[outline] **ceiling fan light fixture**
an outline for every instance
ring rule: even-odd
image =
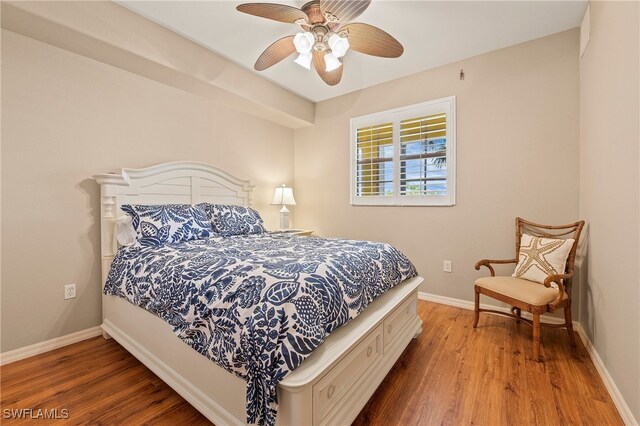
[[[344,56],[349,48],[350,47],[348,39],[343,37],[337,34],[333,34],[329,37],[328,44],[336,58],[339,58]]]
[[[324,58],[326,67],[325,68],[325,72],[330,72],[335,70],[339,68],[342,64],[333,52],[329,52],[331,53],[326,54]]]
[[[300,32],[295,35],[293,42],[297,52],[301,54],[309,54],[315,42],[315,36],[310,32]]]
[[[236,8],[239,12],[288,24],[294,23],[303,27],[292,34],[280,38],[267,47],[258,58],[253,66],[256,71],[263,71],[296,53],[295,62],[306,69],[314,68],[321,79],[329,86],[334,86],[340,83],[344,67],[341,58],[351,51],[384,58],[398,58],[404,53],[404,47],[395,38],[381,29],[373,25],[353,21],[367,9],[372,0],[308,0],[300,9],[291,5],[260,2],[239,4]]]
[[[295,58],[294,62],[310,71],[310,67],[312,59],[312,54],[310,53],[300,53],[296,59]]]

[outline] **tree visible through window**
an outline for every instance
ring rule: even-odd
[[[455,201],[454,171],[455,165],[455,98],[451,97],[395,110],[352,119],[352,146],[354,162],[352,168],[352,204],[385,205],[453,205]]]

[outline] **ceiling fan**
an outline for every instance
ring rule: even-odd
[[[318,74],[325,83],[332,86],[340,82],[342,75],[342,58],[349,49],[369,55],[388,58],[396,58],[402,55],[404,48],[395,38],[377,27],[363,23],[349,23],[363,13],[372,0],[314,0],[305,4],[300,9],[287,5],[267,3],[248,3],[237,6],[237,11],[281,22],[300,25],[304,31],[278,40],[272,44],[260,55],[254,66],[255,70],[262,71],[276,64],[294,53],[299,52],[295,62],[309,70],[312,61]]]

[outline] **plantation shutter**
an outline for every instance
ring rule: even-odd
[[[447,156],[447,126],[446,113],[439,113],[430,115],[400,120],[400,195],[447,195],[447,166],[446,162]]]
[[[394,174],[393,163],[393,124],[389,122],[363,127],[357,129],[356,156],[356,192],[358,196],[389,196],[393,195],[393,178]]]
[[[437,206],[455,206],[455,158],[456,130],[455,97],[448,97],[387,111],[351,118],[351,201],[352,205]]]

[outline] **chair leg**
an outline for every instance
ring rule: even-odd
[[[571,307],[570,305],[564,307],[565,323],[569,336],[569,339],[571,346],[575,348],[577,346],[575,340],[572,322],[572,318]]]
[[[533,357],[535,361],[540,361],[540,313],[533,313]]]
[[[513,306],[511,309],[511,313],[515,315],[519,318],[521,318],[521,309],[517,307]],[[517,319],[516,322],[519,323],[520,323],[520,319]]]
[[[478,324],[479,318],[479,312],[480,314],[479,307],[480,293],[477,287],[475,287],[475,300],[474,317],[473,328],[476,328]]]

